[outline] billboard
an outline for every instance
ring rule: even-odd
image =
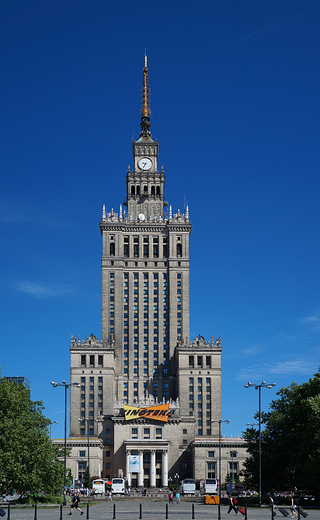
[[[169,403],[165,404],[157,405],[149,407],[141,408],[128,405],[124,405],[125,417],[126,420],[130,420],[135,419],[139,417],[144,418],[148,418],[159,421],[168,422],[169,415],[173,414],[175,410],[169,411]]]
[[[139,456],[137,455],[130,455],[129,460],[129,472],[131,473],[135,473],[139,472]]]

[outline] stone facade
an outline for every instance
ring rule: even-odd
[[[201,438],[197,437],[192,442],[190,446],[192,457],[192,462],[193,474],[195,479],[212,478],[219,478],[219,437],[211,438]],[[224,482],[227,475],[233,476],[234,480],[238,477],[243,468],[244,462],[247,456],[246,444],[244,439],[239,437],[235,438],[231,437],[221,437],[221,469],[222,481]]]
[[[102,240],[102,341],[92,334],[85,341],[71,337],[71,383],[80,382],[80,389],[70,386],[71,404],[70,440],[88,435],[97,437],[103,442],[103,455],[101,477],[109,479],[118,476],[125,476],[132,485],[152,487],[168,485],[168,478],[177,473],[183,478],[194,476],[204,472],[195,462],[199,448],[194,439],[208,439],[218,435],[218,422],[221,416],[221,339],[207,341],[200,335],[189,341],[189,239],[191,227],[188,205],[183,215],[179,210],[174,214],[164,197],[165,174],[163,167],[158,171],[159,143],[151,136],[148,97],[148,70],[145,62],[144,70],[143,105],[141,115],[141,132],[138,140],[133,142],[133,171],[128,167],[126,179],[127,189],[126,200],[117,213],[113,210],[107,214],[104,205],[100,225]],[[168,403],[169,415],[166,421],[155,420],[143,414],[130,420],[125,418],[124,407],[128,405],[144,408]],[[135,473],[130,465],[135,456],[138,469]]]
[[[103,449],[103,444],[100,438],[89,436],[89,444],[87,439],[82,437],[80,438],[71,438],[67,440],[67,448],[68,452],[67,463],[67,468],[70,468],[72,475],[77,479],[83,479],[88,463],[88,452],[89,456],[90,476],[100,476],[102,471]],[[55,439],[51,442],[60,448],[62,453],[64,453],[64,439]],[[63,461],[65,456],[60,456],[59,460]]]

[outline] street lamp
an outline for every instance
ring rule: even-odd
[[[50,441],[51,439],[51,428],[52,424],[58,424],[58,422],[56,421],[51,422],[51,419],[49,424],[50,430]]]
[[[266,381],[261,381],[263,382],[259,385],[249,382],[243,387],[248,388],[252,387],[259,390],[259,418],[258,416],[259,423],[258,421],[259,429],[259,507],[261,508],[262,491],[261,478],[261,388],[265,388],[272,389],[275,385],[276,387],[276,383],[266,384]]]
[[[176,492],[178,492],[178,485],[179,479],[180,477],[178,473],[176,473],[174,477],[176,480]]]
[[[219,423],[219,494],[218,513],[218,520],[221,520],[221,508],[220,510],[221,502],[221,485],[222,487],[221,478],[221,424],[223,423],[227,423],[227,425],[230,421],[231,420],[226,420],[222,421],[221,419],[217,420],[211,420],[212,423],[217,422]]]
[[[88,481],[89,491],[91,487],[90,484],[90,454],[89,450],[90,442],[89,435],[90,437],[90,420],[94,420],[92,419],[86,418],[84,419],[78,418],[78,422],[79,420],[81,422],[85,420],[87,423],[87,440],[88,458]],[[98,419],[94,419],[95,422],[98,422]],[[89,502],[90,500],[90,490],[89,492]]]
[[[233,489],[234,477],[234,465],[233,458],[237,456],[238,452],[236,451],[231,451],[229,452],[231,459],[231,472],[232,488],[230,489]]]
[[[63,505],[66,505],[66,498],[65,494],[66,488],[66,465],[67,443],[67,389],[71,386],[77,387],[80,388],[80,383],[76,382],[67,384],[63,379],[62,383],[57,383],[52,381],[51,384],[54,388],[61,386],[65,388],[65,410],[64,431],[64,492],[63,490],[64,498]]]

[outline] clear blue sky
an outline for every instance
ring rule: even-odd
[[[1,4],[0,56],[1,60],[0,102],[1,106],[0,162],[2,185],[0,196],[1,253],[1,375],[24,376],[31,380],[33,400],[43,399],[47,416],[59,423],[51,428],[53,437],[63,437],[64,390],[51,388],[50,381],[69,380],[69,349],[71,333],[84,339],[92,333],[101,338],[101,240],[99,225],[104,202],[109,211],[125,201],[127,165],[132,163],[131,140],[139,134],[143,57],[147,48],[152,108],[152,133],[160,141],[160,158],[166,173],[166,198],[176,211],[188,202],[193,226],[191,237],[191,339],[200,333],[207,339],[222,337],[222,419],[231,419],[222,431],[228,435],[240,435],[258,407],[258,393],[243,386],[248,382],[276,382],[277,388],[308,380],[318,369],[320,353],[319,201],[320,1],[271,0],[177,1],[39,0],[4,0]],[[265,411],[276,394],[275,390],[263,390],[262,407]]]

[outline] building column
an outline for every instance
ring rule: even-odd
[[[143,487],[144,484],[143,479],[143,450],[139,451],[139,465],[138,482],[138,487]]]
[[[168,485],[168,450],[163,450],[162,461],[162,485],[163,487],[167,487]]]
[[[128,449],[126,452],[126,476],[128,484],[128,486],[132,487],[131,486],[131,480],[130,463],[130,457],[131,453]]]
[[[152,450],[151,453],[151,468],[150,483],[150,487],[156,487],[156,457],[155,450]]]

